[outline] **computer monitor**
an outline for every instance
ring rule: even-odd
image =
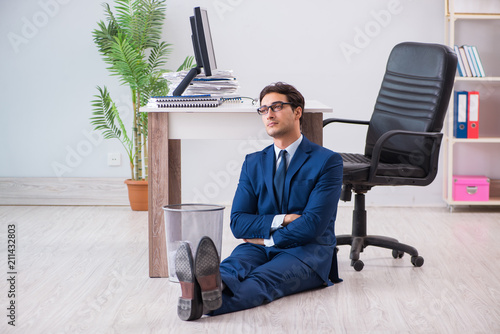
[[[193,48],[197,65],[196,67],[190,70],[186,76],[174,91],[172,96],[181,96],[194,78],[201,73],[202,67],[206,76],[212,76],[212,70],[216,69],[216,63],[208,16],[206,9],[196,7],[194,10],[194,16],[190,17],[190,21],[192,34],[192,40]]]
[[[198,39],[199,48],[201,55],[203,67],[206,76],[212,76],[212,70],[215,70],[217,68],[211,33],[207,11],[208,10],[197,7],[194,9],[195,15],[195,22]]]

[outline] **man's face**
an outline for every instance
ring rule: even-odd
[[[273,111],[270,107],[267,114],[261,116],[268,135],[274,138],[279,138],[292,133],[299,124],[300,113],[297,109],[294,111],[291,105],[285,103],[280,111]],[[261,106],[270,106],[276,102],[288,102],[286,95],[273,92],[265,95],[261,102]]]

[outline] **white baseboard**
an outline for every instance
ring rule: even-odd
[[[0,205],[86,205],[90,206],[97,205],[110,205],[127,206],[129,205],[127,189],[123,178],[0,178]]]

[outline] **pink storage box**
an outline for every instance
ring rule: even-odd
[[[453,175],[453,200],[458,201],[489,201],[490,179],[484,176],[477,176],[457,175]]]

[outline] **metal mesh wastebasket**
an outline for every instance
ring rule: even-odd
[[[164,216],[168,265],[169,279],[174,282],[178,282],[175,271],[175,255],[181,241],[187,241],[190,245],[194,257],[196,253],[197,246],[202,237],[207,236],[212,239],[220,256],[222,245],[223,217],[224,208],[223,206],[208,204],[177,204],[173,205],[163,206]]]

